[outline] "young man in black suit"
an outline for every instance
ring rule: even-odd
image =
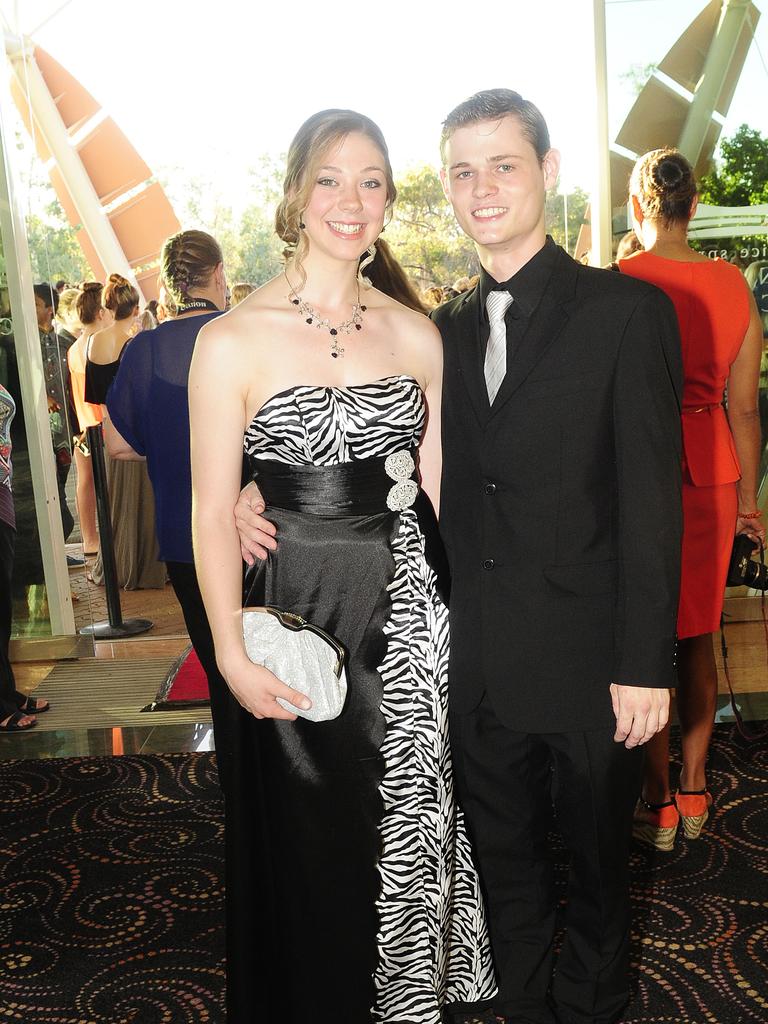
[[[451,563],[451,701],[454,768],[486,894],[499,987],[494,1009],[499,1018],[515,1024],[606,1024],[617,1020],[628,999],[628,862],[632,810],[639,791],[642,744],[666,723],[674,671],[675,634],[681,533],[679,404],[682,371],[675,309],[661,291],[618,274],[579,266],[544,232],[545,191],[556,184],[559,161],[538,108],[510,90],[491,90],[472,97],[449,114],[442,134],[443,186],[462,229],[474,240],[482,268],[478,287],[439,307],[432,315],[444,340],[443,471],[440,523]],[[548,839],[553,809],[571,860],[564,941],[553,978],[555,907]]]
[[[482,269],[479,285],[434,311],[444,341],[443,470],[440,522],[451,564],[451,698],[454,768],[486,894],[499,984],[495,1013],[512,1024],[607,1024],[617,1020],[628,997],[628,862],[632,809],[640,788],[641,745],[666,723],[673,672],[681,533],[679,399],[682,375],[677,324],[672,304],[659,290],[636,280],[579,265],[545,235],[544,193],[556,183],[559,161],[538,108],[507,89],[474,95],[447,117],[443,134],[443,183],[462,229],[475,241]],[[555,906],[548,838],[553,808],[571,857],[565,939],[553,978]],[[251,484],[235,511],[244,546],[259,558],[275,546],[274,529],[257,514],[265,507]]]

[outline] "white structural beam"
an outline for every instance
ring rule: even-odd
[[[28,40],[6,34],[5,45],[11,67],[20,87],[29,100],[33,122],[43,138],[55,161],[73,201],[82,224],[106,273],[118,272],[138,286],[135,275],[126,257],[81,160],[34,58],[34,45]]]
[[[74,634],[75,627],[65,550],[54,457],[50,434],[47,400],[34,298],[32,276],[24,219],[14,196],[13,167],[9,158],[9,144],[14,137],[10,112],[12,103],[5,77],[0,82],[0,231],[9,296],[13,315],[13,329],[25,415],[25,424],[37,519],[52,633],[56,635]]]
[[[751,0],[722,0],[721,17],[705,61],[703,73],[691,103],[678,145],[679,149],[694,167],[698,164],[722,87],[732,63],[741,34],[751,6]]]
[[[593,15],[595,111],[595,134],[594,145],[595,169],[591,190],[591,235],[590,264],[600,267],[607,265],[612,259],[612,224],[608,104],[605,0],[593,0]]]
[[[743,207],[728,207],[712,206],[700,203],[689,227],[689,237],[701,239],[753,236],[768,236],[768,204],[754,205]]]
[[[699,203],[695,214],[689,225],[688,236],[692,239],[703,240],[719,238],[758,237],[765,237],[768,245],[768,204],[733,207],[723,207]],[[632,207],[628,204],[622,210],[624,219],[619,225],[622,231],[630,231],[632,226]]]

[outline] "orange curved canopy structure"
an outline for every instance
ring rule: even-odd
[[[161,185],[152,179],[152,171],[116,123],[77,79],[40,46],[34,46],[31,56],[54,103],[63,126],[98,199],[103,216],[107,219],[146,300],[157,297],[160,250],[165,239],[179,230],[181,225]],[[84,223],[71,187],[47,144],[44,128],[23,85],[23,78],[16,74],[11,84],[13,98],[41,159],[45,163],[52,184],[95,278],[103,281],[111,268],[105,267]]]

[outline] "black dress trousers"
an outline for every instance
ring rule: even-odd
[[[456,782],[485,890],[499,990],[494,1009],[519,1024],[609,1024],[617,1019],[629,998],[627,979],[629,934],[629,852],[632,811],[640,786],[642,748],[628,749],[613,740],[613,729],[536,734],[511,731],[499,721],[487,696],[468,714],[451,714],[451,731]],[[553,823],[562,836],[570,857],[565,938],[552,979],[556,899],[553,881],[549,833]]]
[[[233,755],[232,754],[231,734],[240,709],[217,666],[213,639],[198,582],[194,563],[168,561],[166,567],[170,581],[180,605],[190,640],[208,680],[218,770],[222,789],[226,792],[231,781]]]

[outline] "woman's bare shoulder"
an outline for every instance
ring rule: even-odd
[[[426,314],[407,306],[378,289],[372,287],[361,293],[360,302],[372,310],[379,310],[401,326],[411,331],[416,331],[429,336],[435,329]]]
[[[116,359],[120,349],[124,343],[123,337],[119,339],[113,325],[109,325],[95,332],[91,337],[88,354],[90,361],[102,364],[109,363]]]
[[[442,361],[442,343],[439,331],[427,315],[404,305],[391,297],[375,289],[370,289],[366,294],[371,298],[365,303],[372,309],[378,309],[387,322],[387,330],[396,335],[399,349],[406,361],[413,369],[413,375],[418,379],[428,382],[441,373]]]
[[[271,320],[279,316],[285,301],[280,284],[282,278],[276,277],[267,282],[226,313],[209,321],[201,330],[198,336],[198,343],[222,349],[240,349],[245,341],[253,342],[258,340],[261,330],[269,325]]]

